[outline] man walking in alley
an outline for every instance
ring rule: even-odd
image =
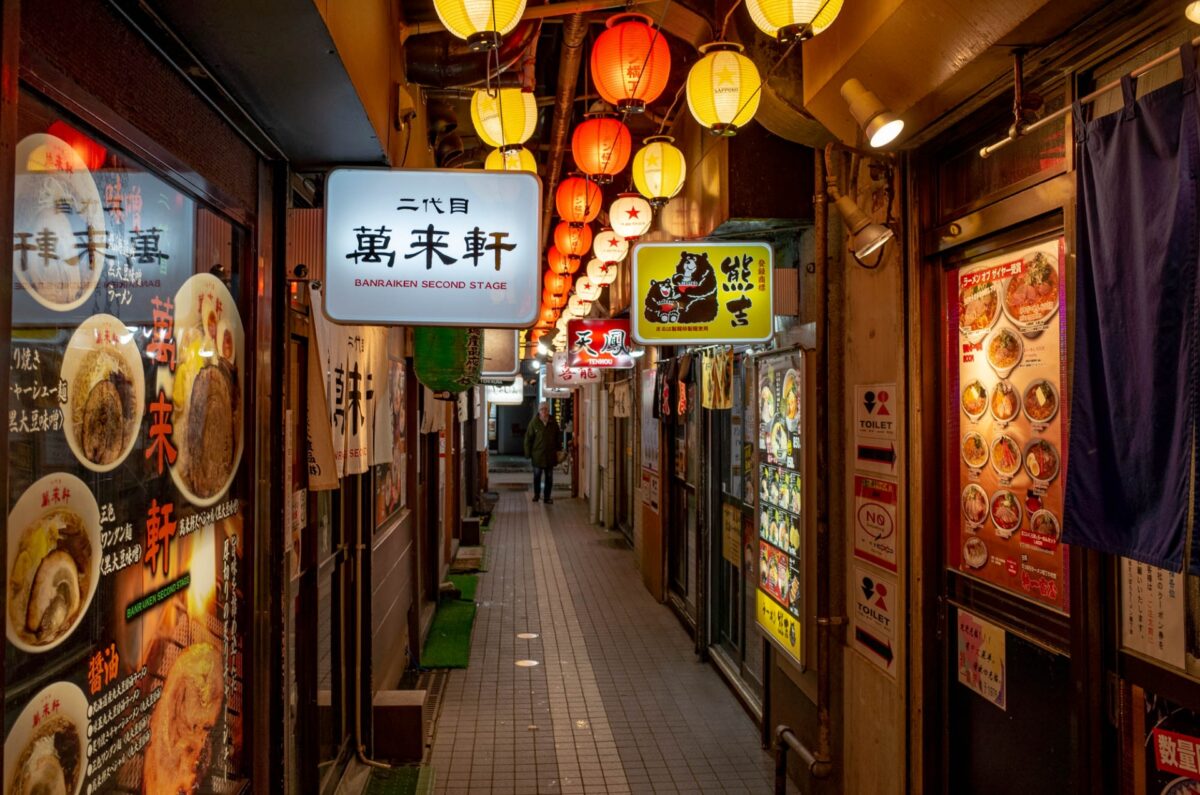
[[[559,427],[550,412],[549,403],[543,402],[539,406],[537,415],[530,424],[526,432],[524,442],[524,453],[530,458],[534,471],[533,502],[539,501],[539,490],[545,503],[552,503],[553,473],[561,443]]]

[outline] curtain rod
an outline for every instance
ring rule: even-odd
[[[1064,116],[1072,110],[1073,106],[1069,105],[1019,129],[1021,134],[1015,136],[1011,134],[1003,139],[982,148],[979,152],[980,158],[986,158],[995,152],[1022,137]],[[1178,49],[1174,49],[1133,70],[1129,76],[1136,78],[1178,56]],[[1101,96],[1120,87],[1122,80],[1118,79],[1102,86],[1078,100],[1081,104],[1093,102]],[[1189,44],[1194,47],[1200,46],[1200,36],[1191,40]]]

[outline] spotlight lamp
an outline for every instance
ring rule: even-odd
[[[848,104],[851,113],[864,133],[871,147],[880,148],[893,142],[903,130],[904,122],[885,107],[878,97],[864,86],[858,79],[850,78],[841,87],[842,96]]]
[[[835,200],[835,204],[846,225],[850,235],[850,250],[857,262],[865,267],[873,268],[878,266],[879,260],[873,265],[867,265],[863,260],[876,252],[880,252],[879,258],[882,259],[882,249],[886,243],[894,237],[893,231],[887,226],[872,221],[849,196],[841,196]]]
[[[747,9],[755,25],[766,34],[775,38],[782,43],[789,43],[795,40],[805,40],[821,33],[831,25],[838,15],[844,0],[746,0]]]

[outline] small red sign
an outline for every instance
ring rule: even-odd
[[[629,319],[572,319],[567,326],[568,365],[572,367],[587,367],[617,369],[634,367],[632,348],[633,344]]]
[[[1156,766],[1162,771],[1184,776],[1194,780],[1200,780],[1200,764],[1197,757],[1200,750],[1200,739],[1160,728],[1155,728],[1152,733]]]

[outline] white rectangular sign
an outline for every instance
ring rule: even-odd
[[[524,399],[524,381],[523,377],[517,377],[513,382],[503,386],[487,385],[486,390],[486,399],[488,403],[496,405],[520,405]]]
[[[897,386],[892,384],[855,385],[855,467],[858,471],[895,475],[898,459],[897,440],[899,405]]]
[[[483,333],[483,357],[481,377],[485,379],[510,377],[518,375],[520,369],[518,331],[513,329],[484,328]]]
[[[336,169],[326,179],[326,251],[325,288],[327,316],[339,323],[355,323],[519,328],[531,326],[537,317],[541,264],[541,181],[529,172],[494,172],[449,170]]]
[[[895,579],[870,569],[855,565],[853,569],[855,577],[852,589],[855,595],[855,611],[853,617],[853,646],[878,667],[895,678],[896,673],[896,613],[897,587]]]
[[[568,363],[568,355],[566,351],[560,351],[553,354],[551,359],[546,366],[546,384],[553,388],[568,389],[602,382],[602,373],[598,368],[590,367],[571,367]]]

